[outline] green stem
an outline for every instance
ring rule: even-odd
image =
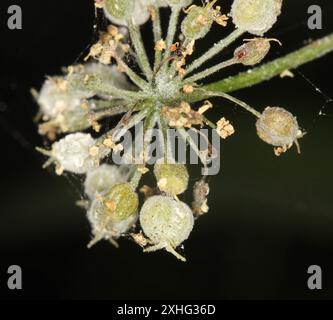
[[[186,74],[188,74],[194,70],[198,68],[207,61],[209,60],[220,52],[227,47],[244,33],[244,31],[239,30],[241,29],[237,29],[230,34],[230,35],[225,38],[221,40],[205,53],[199,58],[194,61],[186,70]]]
[[[97,74],[86,74],[88,75],[80,74],[73,74],[68,77],[70,87],[76,90],[81,90],[87,92],[92,92],[97,95],[106,96],[112,96],[113,98],[122,99],[133,102],[143,99],[147,97],[144,93],[136,91],[131,91],[117,88],[104,81],[102,77]]]
[[[131,69],[129,67],[121,58],[117,57],[115,57],[116,60],[119,66],[124,69],[124,70],[127,75],[132,81],[135,84],[141,89],[144,90],[148,88],[149,88],[149,84],[143,79],[139,76]]]
[[[208,98],[211,97],[220,97],[228,100],[234,103],[243,108],[254,115],[255,116],[259,118],[261,115],[261,113],[256,110],[255,109],[244,102],[230,95],[223,92],[217,91],[207,91],[203,90],[203,95]]]
[[[145,163],[149,156],[150,147],[151,139],[152,141],[153,130],[156,124],[157,120],[157,111],[153,110],[146,118],[144,124],[144,128],[143,155],[143,159],[144,163]]]
[[[170,18],[169,25],[168,29],[166,42],[167,50],[165,54],[164,59],[168,58],[170,55],[170,47],[173,43],[175,35],[177,29],[178,21],[181,9],[181,7],[179,6],[174,6],[176,7],[172,7],[172,12]]]
[[[154,41],[155,44],[162,39],[162,35],[161,20],[159,8],[155,6],[154,8],[155,12],[155,17],[153,21],[153,25]],[[162,52],[158,50],[155,50],[155,54],[154,71],[158,67],[161,61],[162,57]]]
[[[142,177],[142,174],[139,170],[138,172],[137,165],[136,167],[135,165],[133,170],[136,170],[133,173],[133,174],[130,180],[130,184],[135,191],[139,185],[140,181]]]
[[[138,26],[134,25],[130,20],[128,24],[130,36],[136,52],[138,58],[138,62],[142,70],[145,74],[147,78],[149,81],[153,78],[153,74],[149,61],[143,42],[140,31]]]
[[[286,70],[295,69],[300,66],[319,58],[333,51],[333,33],[316,41],[298,50],[283,57],[253,69],[211,84],[204,86],[203,89],[210,91],[232,92],[255,85],[268,80],[280,74]],[[198,99],[194,100],[198,102]]]
[[[162,68],[165,73],[168,67],[168,60],[171,55],[171,53],[170,48],[173,43],[177,29],[178,21],[181,10],[181,6],[173,6],[170,18],[169,23],[166,41],[166,49],[165,53],[163,57],[163,61],[165,61],[165,62]]]
[[[237,63],[235,59],[233,58],[228,60],[214,66],[196,74],[184,80],[185,83],[190,83],[195,82],[199,80],[203,79],[219,71],[236,63]]]

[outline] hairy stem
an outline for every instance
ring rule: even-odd
[[[163,66],[163,70],[164,72],[167,70],[168,64],[167,62],[171,54],[170,48],[173,43],[177,29],[178,21],[181,10],[181,6],[173,6],[170,18],[169,23],[166,41],[166,49],[165,53],[163,57],[163,61],[166,61]]]
[[[261,115],[261,113],[256,110],[255,109],[244,102],[226,93],[218,91],[212,91],[200,90],[204,96],[208,98],[211,97],[220,97],[228,100],[234,103],[243,108],[254,115],[255,116],[259,118]]]
[[[130,20],[128,24],[130,36],[135,49],[140,67],[149,81],[153,78],[153,74],[149,61],[143,42],[140,31],[138,26],[134,25]]]
[[[139,184],[142,177],[142,174],[139,170],[138,172],[137,166],[134,166],[134,171],[130,180],[130,184],[134,190],[138,187]]]
[[[153,24],[154,42],[155,44],[160,40],[162,39],[162,34],[161,21],[160,12],[158,7],[153,7],[155,14],[154,18],[152,20]],[[157,50],[155,50],[155,54],[154,71],[158,67],[161,61],[162,57],[162,55],[161,51]]]
[[[144,90],[148,88],[149,86],[147,82],[139,76],[120,58],[116,56],[115,58],[118,64],[118,66],[122,68],[127,75],[132,81],[135,84],[141,89]]]
[[[138,101],[147,97],[144,93],[136,91],[131,91],[117,88],[103,80],[104,79],[97,74],[94,73],[90,74],[73,74],[68,77],[69,86],[75,90],[80,90],[86,92],[92,92],[97,95],[108,96],[113,98],[122,99],[127,101],[132,102]]]
[[[186,84],[187,83],[195,82],[197,81],[205,78],[223,69],[236,63],[237,63],[235,59],[233,58],[228,60],[214,66],[196,74],[184,80]]]
[[[217,43],[210,49],[199,58],[194,61],[187,69],[185,75],[200,67],[203,64],[219,53],[224,49],[227,47],[244,33],[245,32],[239,29],[237,29],[234,31],[228,36]]]
[[[208,91],[214,91],[231,92],[252,86],[271,79],[286,70],[295,69],[300,66],[319,58],[333,51],[333,33],[316,41],[298,50],[283,57],[253,69],[211,84],[210,84],[202,88]]]
[[[172,11],[169,22],[169,26],[168,29],[166,42],[167,50],[165,54],[164,59],[168,58],[170,55],[170,47],[172,44],[174,40],[175,34],[177,29],[178,21],[181,9],[181,7],[179,6],[174,6],[173,8],[172,6]]]

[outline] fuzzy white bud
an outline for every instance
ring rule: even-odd
[[[260,36],[272,28],[281,12],[282,0],[234,0],[231,11],[231,15],[233,19],[234,24],[240,29],[249,33]]]
[[[64,77],[54,77],[56,78],[49,79],[45,81],[40,91],[38,99],[38,103],[45,118],[49,119],[53,119],[63,112],[77,110],[80,106],[83,100],[92,96],[92,93],[75,92],[66,88],[66,81]]]
[[[117,221],[110,219],[109,214],[105,206],[102,201],[95,199],[92,203],[90,208],[87,213],[87,217],[91,225],[92,231],[93,236],[94,235],[95,239],[92,244],[102,239],[111,240],[119,238],[121,235],[126,234],[129,230],[136,222],[138,218],[137,214],[130,215],[129,217],[121,221]]]
[[[68,135],[64,138],[53,144],[52,149],[52,156],[61,167],[62,168],[67,171],[79,174],[85,173],[95,167],[98,166],[100,158],[106,154],[99,153],[96,157],[91,155],[91,148],[95,146],[95,141],[90,134],[78,133]]]
[[[103,164],[99,166],[99,167],[89,171],[87,174],[86,179],[84,185],[85,189],[85,193],[87,194],[90,199],[94,199],[98,195],[103,195],[110,190],[113,185],[126,181],[128,176],[128,170],[122,170],[121,168],[114,165]]]

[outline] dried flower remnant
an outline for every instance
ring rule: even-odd
[[[203,86],[198,82],[223,69],[236,64],[251,67],[263,61],[271,49],[271,42],[279,40],[264,37],[265,33],[272,28],[281,12],[282,0],[234,0],[230,13],[215,0],[206,0],[201,5],[192,5],[192,0],[95,0],[95,6],[111,22],[99,35],[99,39],[91,47],[82,65],[70,66],[64,75],[47,79],[37,97],[40,106],[41,120],[38,131],[52,142],[49,150],[37,149],[49,158],[45,166],[54,163],[58,174],[66,172],[85,176],[84,185],[87,207],[87,217],[91,225],[93,238],[88,247],[105,238],[116,246],[118,238],[129,235],[146,252],[165,249],[184,262],[184,257],[177,252],[177,248],[189,237],[194,226],[194,220],[209,211],[208,201],[209,185],[205,176],[195,183],[193,189],[193,199],[191,208],[181,200],[191,186],[191,179],[186,165],[173,162],[168,153],[152,165],[147,163],[151,140],[150,129],[158,128],[163,148],[167,150],[171,142],[167,129],[177,129],[182,140],[189,145],[203,165],[207,166],[207,155],[211,154],[214,147],[206,136],[207,150],[199,150],[188,133],[187,128],[199,133],[201,128],[210,127],[224,140],[235,133],[234,126],[224,117],[217,122],[209,120],[207,115],[213,106],[211,99],[222,98],[242,108],[255,117],[257,133],[262,140],[275,147],[275,153],[279,155],[287,150],[303,136],[296,119],[290,112],[278,107],[268,107],[261,113],[245,102],[222,91],[212,91],[213,85]],[[144,134],[143,149],[136,158],[142,162],[129,165],[111,163],[111,155],[124,150],[120,141],[122,136],[142,121]],[[222,27],[234,24],[231,33],[218,41],[200,56],[196,57],[196,43],[210,32],[214,23]],[[218,64],[208,68],[202,68],[207,61],[216,56],[238,39],[246,42],[237,46],[232,56]],[[152,25],[154,61],[148,56],[141,32],[140,26],[149,20]],[[165,38],[161,22],[161,9],[168,6],[172,9]],[[142,177],[149,171],[155,175],[156,180],[151,188],[142,184]],[[243,36],[247,31],[257,37],[248,40]],[[121,115],[119,122],[115,123],[113,118]],[[57,141],[58,134],[66,135]],[[179,25],[182,34],[177,35]],[[194,102],[202,102],[196,106]],[[140,198],[138,192],[144,194]]]
[[[197,181],[194,186],[193,189],[193,197],[194,201],[192,203],[192,209],[195,217],[196,216],[200,216],[208,212],[209,211],[208,200],[207,196],[208,197],[210,190],[209,185],[204,179],[200,179],[202,180]]]
[[[226,139],[227,138],[235,133],[234,127],[231,125],[229,121],[224,118],[222,118],[218,121],[217,125],[217,129],[216,130],[219,135],[222,139]]]

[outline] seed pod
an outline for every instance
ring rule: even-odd
[[[105,6],[104,10],[106,15],[109,19],[115,23],[122,24],[123,24],[124,20],[128,17],[128,12],[132,12],[134,7],[134,3],[133,0],[106,0],[105,2]]]
[[[269,51],[271,46],[269,41],[268,39],[260,38],[255,38],[244,44],[235,50],[234,54],[234,58],[235,58],[237,62],[241,63],[246,66],[251,66],[255,65],[259,63],[265,58]]]
[[[182,193],[187,189],[189,177],[187,169],[185,165],[181,164],[160,164],[156,163],[154,168],[154,172],[158,185],[159,189],[163,192],[165,192],[170,195],[178,195]]]
[[[270,29],[272,28],[281,12],[282,0],[234,0],[231,11],[231,15],[233,19],[234,24],[240,29],[247,32],[257,35],[262,35]]]
[[[149,13],[146,7],[141,0],[106,0],[104,10],[106,17],[115,24],[122,25],[126,26],[129,19],[132,19],[134,24],[139,25],[144,24],[149,18]]]
[[[135,214],[138,208],[139,202],[137,193],[133,190],[132,186],[128,183],[121,183],[112,187],[108,193],[107,193],[103,199],[103,203],[108,210],[108,213],[111,219],[112,220],[118,222],[125,220],[131,216],[131,215]]]
[[[104,195],[108,191],[116,184],[126,181],[128,174],[128,170],[123,170],[119,167],[112,165],[103,164],[99,166],[99,167],[88,172],[85,181],[84,185],[85,189],[85,193],[86,193],[92,201],[95,197],[99,195]]]
[[[189,10],[188,14],[183,21],[181,25],[181,30],[185,37],[190,40],[197,40],[206,36],[212,26],[214,19],[212,15],[210,6],[208,5],[205,7],[201,7],[193,5]]]
[[[93,236],[94,236],[93,240],[89,243],[88,247],[91,247],[99,241],[103,239],[108,240],[116,246],[118,246],[114,239],[118,239],[122,235],[127,233],[130,229],[136,222],[138,218],[138,214],[136,213],[132,214],[126,219],[120,221],[116,221],[110,218],[109,211],[102,201],[96,198],[92,203],[90,208],[87,213],[87,217],[91,225],[92,231]]]
[[[261,139],[267,143],[276,147],[286,147],[288,148],[292,146],[295,141],[297,144],[297,139],[301,137],[302,134],[299,128],[297,120],[291,113],[284,109],[279,107],[267,107],[264,111],[261,116],[258,120],[256,124],[257,131],[258,135]]]
[[[194,222],[192,211],[186,204],[180,201],[177,201],[170,197],[162,196],[153,196],[146,201],[142,207],[140,214],[140,220],[141,226],[146,236],[150,239],[154,246],[145,251],[152,251],[165,248],[182,260],[184,259],[173,250],[188,238],[193,228]]]

